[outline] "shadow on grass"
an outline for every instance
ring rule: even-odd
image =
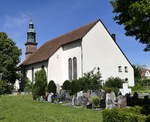
[[[0,120],[4,120],[6,118],[4,117],[0,117]]]

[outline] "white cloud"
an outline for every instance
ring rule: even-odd
[[[17,16],[9,15],[5,16],[4,20],[4,24],[2,26],[2,31],[7,33],[10,38],[16,43],[19,48],[23,49],[22,55],[23,53],[24,55],[24,44],[26,41],[26,35],[27,27],[28,27],[27,25],[30,19],[30,15],[29,17],[30,14],[20,14]]]
[[[21,14],[18,16],[7,16],[9,15],[5,16],[5,20],[4,25],[3,24],[4,29],[15,28],[21,27],[22,25],[28,22],[30,17],[26,14]]]

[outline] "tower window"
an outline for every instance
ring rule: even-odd
[[[122,72],[122,67],[120,66],[118,66],[118,72]]]
[[[69,80],[72,80],[72,59],[70,57],[68,60],[68,74]]]
[[[26,47],[26,52],[30,51],[29,50],[29,47],[27,45]]]
[[[73,79],[77,79],[77,58],[75,56],[73,59]]]
[[[128,67],[126,65],[125,67],[125,71],[127,74],[128,70]]]

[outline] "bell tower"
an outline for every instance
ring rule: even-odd
[[[27,42],[25,44],[26,48],[26,52],[25,55],[26,53],[26,58],[27,58],[34,53],[37,49],[36,35],[36,31],[35,30],[34,25],[31,20],[29,23],[29,25],[27,33]]]

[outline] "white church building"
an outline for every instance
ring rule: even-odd
[[[127,58],[118,45],[114,37],[116,36],[110,34],[104,25],[100,20],[91,23],[83,26],[70,32],[56,38],[48,41],[39,48],[37,50],[36,33],[32,22],[29,23],[29,29],[27,33],[26,54],[26,58],[20,66],[24,72],[27,77],[34,83],[35,72],[43,68],[46,70],[47,76],[48,81],[52,80],[58,85],[56,86],[61,86],[65,80],[70,80],[82,77],[86,73],[94,69],[95,68],[99,67],[103,82],[110,77],[118,77],[125,80],[129,86],[134,86],[134,72],[133,68],[131,64]]]

